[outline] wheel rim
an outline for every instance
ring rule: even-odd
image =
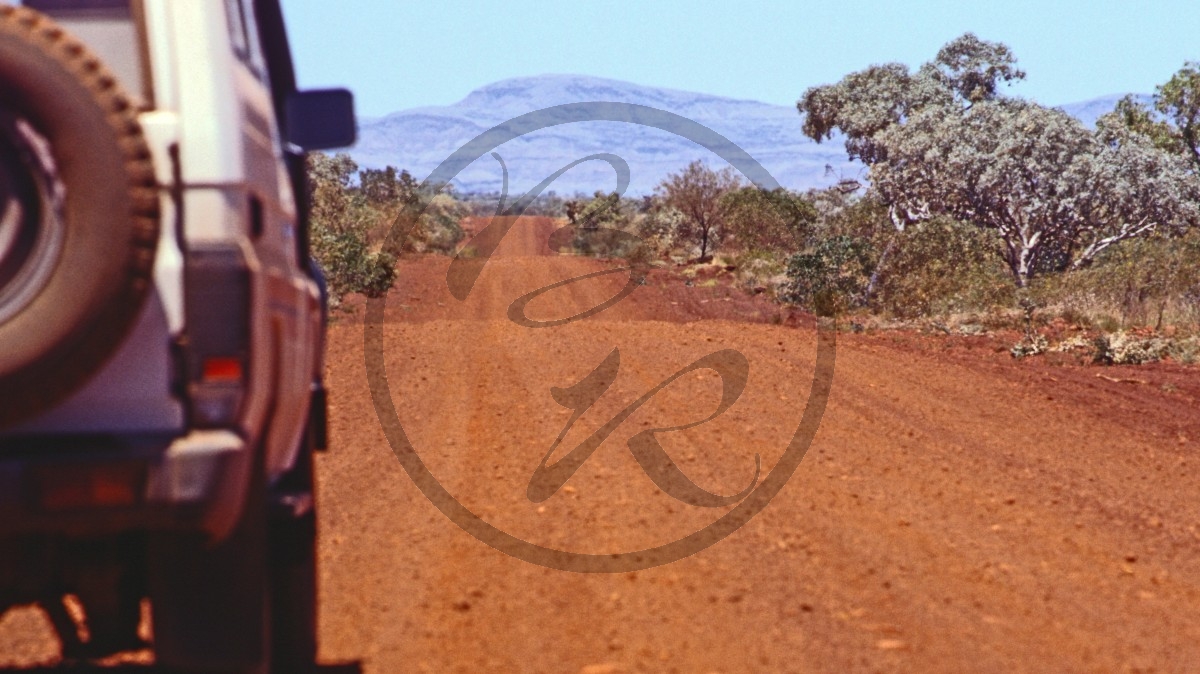
[[[0,325],[15,316],[33,300],[51,277],[62,252],[66,226],[63,210],[65,188],[59,178],[48,141],[24,119],[0,109]]]

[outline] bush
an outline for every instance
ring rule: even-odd
[[[311,251],[326,272],[331,304],[338,305],[345,294],[357,292],[372,297],[382,296],[391,286],[395,277],[395,264],[402,254],[410,252],[452,253],[464,235],[459,222],[470,211],[444,185],[442,189],[422,188],[408,172],[389,167],[381,170],[361,169],[347,154],[329,155],[314,153],[307,156]]]
[[[816,208],[801,195],[782,188],[771,191],[752,186],[732,190],[722,197],[722,202],[727,212],[727,226],[737,247],[744,251],[790,252],[802,247],[818,217]]]
[[[1161,329],[1169,325],[1196,326],[1200,321],[1200,232],[1191,232],[1183,236],[1130,241],[1108,250],[1090,267],[1044,278],[1032,288],[1040,304],[1054,308],[1061,314],[1109,331],[1139,326]]]
[[[464,235],[460,222],[469,212],[469,208],[444,191],[436,194],[422,193],[415,202],[393,210],[394,214],[388,220],[388,227],[394,229],[394,236],[403,238],[389,241],[385,249],[397,257],[410,252],[448,254],[453,254]]]
[[[652,202],[637,221],[637,233],[651,248],[661,253],[665,253],[671,250],[678,241],[677,233],[682,225],[684,217],[679,210],[658,202]]]
[[[571,226],[571,236],[567,245],[578,254],[609,258],[622,258],[641,266],[648,265],[659,252],[642,234],[641,224],[646,221],[647,215],[639,212],[639,205],[637,201],[622,198],[616,193],[596,192],[592,200],[575,200],[568,202],[566,208]]]
[[[335,230],[323,227],[314,227],[311,244],[313,252],[324,270],[329,290],[330,303],[335,307],[339,305],[342,298],[348,293],[359,292],[369,297],[380,297],[390,289],[396,277],[396,257],[386,252],[371,252],[366,237],[360,230],[353,229]]]
[[[809,252],[800,253],[792,257],[788,263],[787,274],[789,281],[784,291],[783,299],[788,302],[809,306],[820,316],[830,316],[840,313],[859,303],[868,281],[870,266],[870,248],[866,242],[843,235],[820,240]]]
[[[1168,346],[1167,341],[1159,338],[1140,338],[1121,332],[1110,335],[1103,335],[1097,338],[1094,343],[1096,351],[1095,361],[1107,364],[1142,364],[1159,360],[1166,354]]]
[[[988,232],[945,218],[940,218],[909,226],[905,231],[897,234],[893,252],[878,270],[879,278],[872,304],[877,308],[899,318],[911,318],[990,309],[997,306],[1013,306],[1017,296],[1009,272],[994,250],[995,240]]]

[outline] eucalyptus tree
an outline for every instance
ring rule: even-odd
[[[1131,134],[1118,136],[1093,133],[1066,113],[1018,100],[981,101],[960,116],[929,108],[879,134],[879,141],[888,148],[888,159],[871,167],[872,186],[887,201],[915,220],[944,215],[994,231],[998,238],[998,252],[1009,267],[1018,286],[1025,286],[1036,273],[1088,266],[1104,249],[1125,240],[1158,231],[1177,231],[1200,224],[1200,190],[1185,161],[1157,150],[1147,139]]]
[[[1119,101],[1114,110],[1098,120],[1098,128],[1123,127],[1150,139],[1156,147],[1188,158],[1194,171],[1200,171],[1200,62],[1188,62],[1165,83],[1157,87],[1152,103],[1153,108],[1142,103],[1132,96],[1128,96]]]
[[[1086,266],[1103,250],[1126,239],[1200,225],[1197,203],[1200,181],[1185,160],[1157,149],[1151,139],[1106,123],[1094,132],[1067,114],[1000,94],[1000,86],[1024,77],[1008,47],[967,34],[946,45],[931,62],[912,73],[903,65],[874,66],[833,84],[809,89],[798,103],[806,134],[820,142],[840,130],[846,137],[847,153],[869,165],[870,188],[888,205],[891,218],[898,231],[911,223],[945,215],[995,232],[998,251],[1021,288],[1038,273]]]
[[[1200,62],[1189,62],[1166,83],[1157,88],[1155,103],[1157,110],[1168,118],[1174,126],[1190,160],[1195,168],[1200,169]]]

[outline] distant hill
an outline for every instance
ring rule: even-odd
[[[379,168],[388,165],[405,168],[421,179],[465,142],[498,123],[531,111],[560,104],[589,101],[612,101],[639,104],[673,112],[707,126],[731,139],[765,166],[781,185],[795,189],[827,187],[844,178],[862,177],[863,165],[847,160],[840,136],[818,145],[801,134],[801,118],[795,108],[575,75],[545,75],[504,80],[482,87],[454,105],[408,109],[379,118],[360,119],[360,140],[349,152],[360,165]],[[721,161],[699,145],[664,131],[615,122],[586,122],[551,127],[525,136],[497,148],[510,172],[510,193],[519,195],[570,162],[594,153],[609,152],[625,158],[631,169],[630,195],[647,194],[665,175],[698,158]],[[549,187],[561,194],[613,189],[613,170],[601,162],[589,162],[570,171]],[[494,191],[501,187],[501,170],[495,160],[487,155],[462,171],[454,182],[460,191]],[[1089,124],[1115,104],[1119,95],[1062,107]]]

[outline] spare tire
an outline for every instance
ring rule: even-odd
[[[150,152],[138,122],[136,105],[101,61],[81,43],[46,16],[27,8],[0,5],[0,428],[8,427],[57,403],[87,381],[113,353],[138,317],[151,283],[159,228],[158,194]]]

